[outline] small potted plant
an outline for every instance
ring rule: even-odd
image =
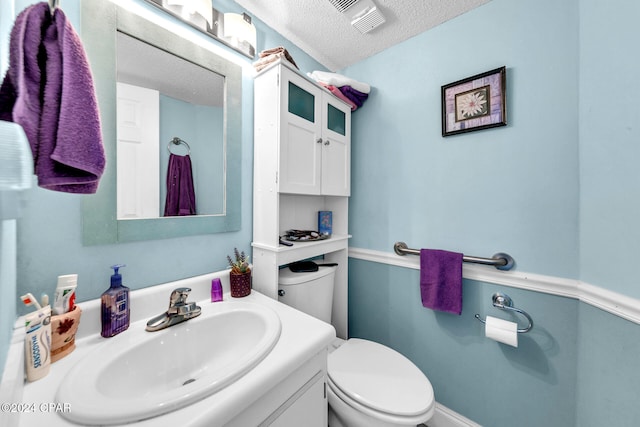
[[[230,275],[230,288],[232,297],[243,297],[249,295],[251,292],[251,269],[248,261],[249,257],[243,251],[239,252],[237,248],[234,248],[234,255],[235,259],[228,255],[227,256],[228,263],[231,268]]]

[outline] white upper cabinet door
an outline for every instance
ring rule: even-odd
[[[285,193],[312,194],[320,195],[321,191],[321,160],[322,150],[321,127],[321,93],[318,88],[311,84],[304,78],[285,69],[280,83],[282,92],[281,115],[282,122],[281,129],[279,164],[279,191]]]
[[[336,99],[331,95],[325,93],[323,96],[322,111],[323,109],[322,126],[323,131],[322,175],[321,193],[325,195],[344,196],[350,196],[350,152],[351,112],[349,107]]]
[[[298,194],[350,196],[350,151],[351,113],[349,107],[298,74],[284,68],[280,82],[281,98],[281,133],[279,151],[279,192]]]

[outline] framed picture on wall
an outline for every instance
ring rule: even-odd
[[[506,68],[505,66],[476,75],[442,86],[441,90],[442,104],[442,137],[506,125]]]

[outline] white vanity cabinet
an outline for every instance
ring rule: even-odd
[[[295,426],[316,427],[326,427],[328,420],[328,401],[326,379],[327,350],[326,349],[312,358],[299,368],[289,373],[287,377],[270,389],[258,400],[252,404],[231,421],[224,424],[225,427],[243,427],[250,426],[267,427],[291,427]]]
[[[338,336],[346,338],[347,327],[348,198],[350,194],[351,107],[296,70],[287,61],[281,61],[260,72],[254,79],[254,183],[253,212],[253,288],[273,298],[277,298],[279,268],[293,261],[324,255],[325,262],[338,262],[334,293],[333,322]],[[332,211],[333,229],[331,239],[312,242],[296,242],[290,247],[279,245],[279,238],[287,229],[318,230],[317,215],[320,210]]]

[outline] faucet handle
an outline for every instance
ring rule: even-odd
[[[192,288],[182,287],[176,289],[172,291],[170,298],[170,307],[178,305],[185,304],[188,297]]]

